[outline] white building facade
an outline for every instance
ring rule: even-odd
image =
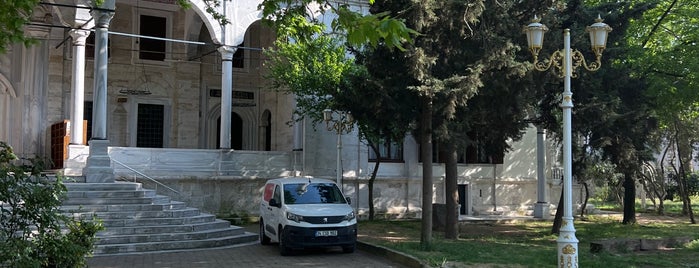
[[[40,157],[52,159],[55,170],[87,182],[110,182],[127,179],[158,187],[151,179],[168,186],[177,192],[161,187],[158,191],[212,213],[239,212],[255,214],[265,179],[287,176],[303,175],[336,178],[337,133],[304,121],[293,121],[294,96],[272,90],[265,77],[263,48],[272,46],[275,33],[260,22],[259,1],[223,1],[219,11],[231,22],[223,27],[205,11],[204,1],[193,0],[191,9],[182,9],[172,0],[108,0],[100,7],[92,7],[91,1],[57,0],[40,4],[25,32],[38,41],[29,47],[16,44],[0,57],[0,140],[8,142],[19,157]],[[533,213],[546,218],[560,196],[560,179],[555,178],[558,147],[532,126],[520,141],[512,142],[512,149],[500,160],[469,161],[467,156],[459,166],[459,191],[463,214],[509,213],[519,215]],[[403,143],[387,150],[393,152],[392,158],[380,164],[374,194],[377,213],[386,217],[419,217],[422,191],[418,141],[408,135]],[[368,212],[367,183],[375,164],[367,145],[359,139],[356,130],[342,136],[341,172],[344,190],[361,216]],[[434,167],[434,203],[444,203],[443,163],[431,163]],[[580,202],[580,191],[575,191],[574,201]]]

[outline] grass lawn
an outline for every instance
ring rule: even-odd
[[[414,256],[435,267],[440,267],[447,263],[452,267],[553,267],[557,265],[556,235],[550,233],[552,221],[522,221],[517,223],[499,224],[481,224],[473,223],[461,225],[459,240],[445,240],[442,232],[433,232],[433,241],[431,250],[420,250],[420,220],[399,220],[397,221],[360,221],[359,226],[359,240],[384,246]],[[649,213],[637,215],[638,225],[621,225],[621,215],[591,216],[583,220],[575,218],[576,235],[579,241],[579,267],[699,267],[699,225],[691,225],[686,217],[655,216]],[[651,251],[600,253],[590,253],[590,241],[613,238],[652,238],[689,237],[694,240],[681,248],[676,248]]]

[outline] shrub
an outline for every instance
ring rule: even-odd
[[[86,263],[85,257],[92,253],[96,233],[103,228],[101,222],[97,220],[72,219],[61,214],[60,206],[66,195],[66,188],[63,184],[61,175],[54,179],[42,174],[45,161],[38,159],[26,159],[20,162],[14,154],[11,147],[4,142],[0,142],[0,267],[84,267]]]

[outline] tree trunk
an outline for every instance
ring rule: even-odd
[[[433,190],[432,167],[432,97],[429,92],[427,96],[422,96],[422,107],[420,125],[421,155],[423,173],[422,180],[422,206],[421,233],[420,248],[423,250],[430,250],[432,246],[432,206]]]
[[[457,151],[457,146],[452,142],[448,142],[447,147],[448,152],[445,167],[445,178],[446,214],[445,239],[458,239],[458,206],[457,165],[458,158]]]
[[[627,172],[623,183],[624,189],[624,196],[623,213],[623,217],[622,224],[633,224],[637,223],[635,215],[635,182],[633,176]]]
[[[678,156],[679,164],[679,170],[678,177],[680,189],[680,194],[683,201],[683,214],[688,215],[692,224],[696,224],[691,205],[691,201],[688,187],[687,182],[687,178],[685,170],[684,160],[681,148],[684,148],[684,143],[681,147],[680,143],[680,137],[678,124],[676,121],[675,128],[675,135],[676,148]],[[688,158],[691,159],[691,153]]]
[[[380,152],[375,144],[371,142],[368,143],[376,155],[377,157],[374,168],[372,172],[371,176],[368,181],[368,196],[369,216],[370,221],[374,220],[375,213],[374,200],[374,184],[380,164],[381,157]]]
[[[562,187],[561,192],[561,194],[559,200],[554,218],[553,224],[551,232],[553,234],[559,234],[562,223],[562,217],[564,213],[563,202],[564,204],[564,191]]]
[[[585,182],[582,183],[585,191],[585,197],[584,195],[583,203],[581,208],[580,217],[584,217],[586,209],[586,206],[588,202],[589,198],[589,187],[587,183]]]

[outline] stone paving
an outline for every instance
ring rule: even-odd
[[[330,249],[302,251],[295,252],[290,256],[281,256],[275,244],[264,246],[256,242],[227,248],[190,250],[177,252],[148,253],[124,255],[102,256],[93,257],[88,260],[88,268],[116,268],[120,267],[133,268],[188,268],[233,267],[330,267],[336,268],[379,267],[405,267],[388,259],[377,256],[361,250],[348,254],[342,253],[341,249]]]

